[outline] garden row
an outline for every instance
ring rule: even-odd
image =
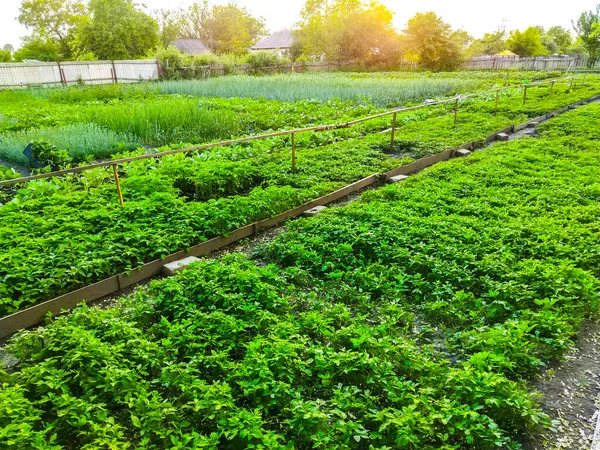
[[[359,201],[321,213],[317,218],[294,221],[275,241],[259,249],[252,258],[237,254],[198,263],[178,276],[154,282],[108,310],[83,306],[38,330],[19,334],[9,349],[20,361],[15,373],[0,375],[0,444],[12,448],[172,448],[241,449],[245,448],[410,449],[437,450],[518,448],[515,438],[527,430],[551,424],[538,408],[529,383],[544,365],[564,354],[584,317],[597,314],[600,284],[595,276],[600,264],[600,181],[596,173],[600,163],[599,131],[600,106],[590,104],[541,126],[541,137],[501,143],[469,157],[440,164],[399,184],[363,194]]]
[[[194,144],[275,130],[295,128],[344,121],[381,111],[381,107],[396,107],[441,96],[480,90],[507,83],[520,83],[524,78],[502,77],[488,73],[473,73],[468,76],[452,74],[408,76],[404,74],[330,74],[259,78],[251,77],[228,78],[209,82],[196,81],[137,85],[120,85],[0,92],[0,158],[22,164],[29,164],[22,152],[31,141],[43,140],[69,152],[75,162],[104,158],[118,152],[144,146],[152,147],[185,143]],[[532,80],[552,75],[548,73],[527,73],[522,75]]]
[[[390,134],[364,134],[389,127],[389,118],[379,119],[353,128],[317,134],[305,134],[298,138],[298,171],[292,174],[288,140],[281,138],[216,149],[199,154],[178,155],[123,164],[120,170],[125,209],[119,206],[111,171],[99,168],[64,177],[29,182],[20,189],[9,188],[3,193],[5,203],[0,209],[0,315],[6,315],[122,272],[128,271],[148,262],[293,208],[374,173],[382,173],[410,162],[415,159],[469,142],[482,140],[498,130],[527,119],[520,96],[513,92],[506,95],[496,116],[489,109],[490,99],[466,101],[462,107],[455,126],[453,112],[444,106],[405,113],[399,116],[396,142],[390,151]],[[598,92],[598,88],[590,86],[569,90],[563,86],[550,95],[546,87],[531,91],[527,105],[535,115],[569,104]]]

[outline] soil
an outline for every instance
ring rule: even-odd
[[[30,170],[26,166],[16,163],[0,158],[0,166],[2,166],[14,169],[15,171],[19,173],[23,176],[29,176],[30,174]]]
[[[523,450],[597,450],[592,447],[600,405],[600,323],[585,321],[581,328],[575,346],[567,355],[563,363],[548,370],[537,384],[536,389],[544,396],[541,402],[541,407],[555,423],[554,430],[528,436],[523,441]]]

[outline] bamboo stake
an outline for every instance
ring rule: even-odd
[[[459,98],[456,98],[454,112],[454,125],[456,125],[457,121],[458,106]]]
[[[496,89],[495,106],[495,110],[494,115],[496,116],[498,111],[499,95],[499,89]]]
[[[122,192],[120,184],[120,181],[117,169],[117,165],[116,164],[112,165],[117,189],[119,201],[121,207],[124,207],[124,204]]]
[[[393,148],[395,139],[395,132],[397,121],[397,114],[394,114],[393,116],[392,127],[391,137],[390,148],[390,152],[393,152]]]
[[[291,134],[292,154],[292,173],[295,174],[297,170],[296,165],[295,143],[295,134],[293,133]]]

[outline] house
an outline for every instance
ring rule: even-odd
[[[293,32],[290,30],[282,30],[271,35],[250,48],[251,51],[267,51],[275,53],[281,56],[287,56],[289,53],[294,42]]]
[[[199,39],[178,39],[170,42],[169,44],[177,48],[182,52],[191,55],[211,54],[212,52],[203,40]]]

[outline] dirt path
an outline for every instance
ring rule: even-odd
[[[597,412],[600,407],[600,324],[586,320],[582,326],[574,349],[568,353],[564,362],[558,367],[548,370],[545,377],[540,380],[536,387],[544,396],[541,405],[543,409],[556,423],[554,431],[548,431],[536,436],[528,436],[523,443],[523,450],[591,450],[592,443],[597,420]]]

